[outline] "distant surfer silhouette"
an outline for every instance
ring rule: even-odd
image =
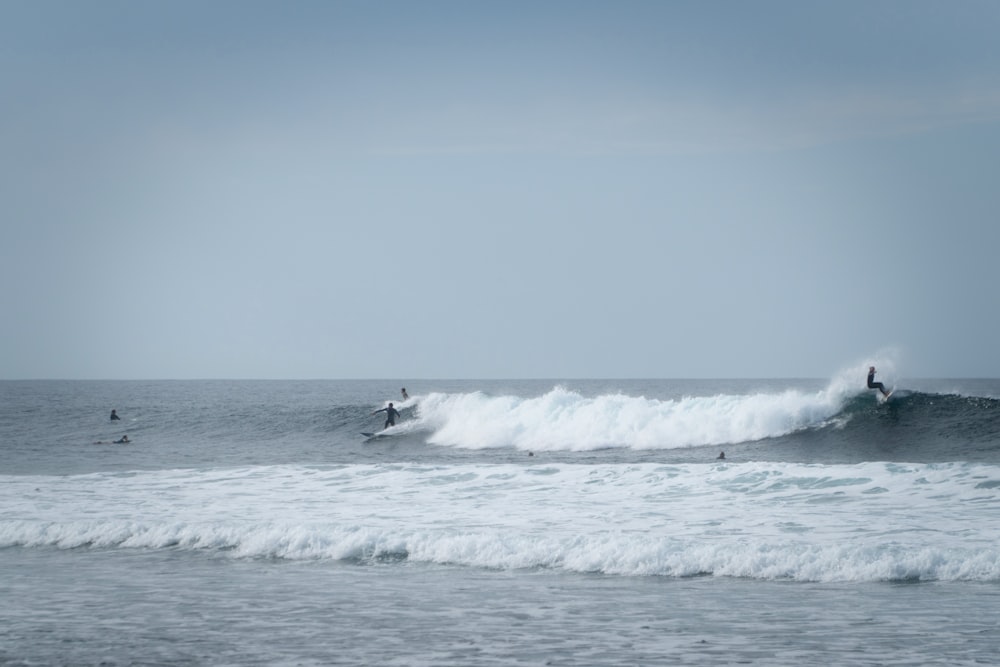
[[[120,420],[120,418],[117,414],[115,409],[112,409],[111,413],[110,418],[111,421]]]
[[[395,425],[395,421],[401,414],[393,407],[393,403],[389,402],[388,407],[370,413],[374,415],[380,412],[386,412],[386,420],[384,425],[384,429]]]
[[[725,454],[723,450],[717,457],[717,459],[722,460],[726,459]]]
[[[402,389],[401,387],[401,392],[402,398],[404,401],[409,399],[409,397],[405,387],[403,387]]]
[[[127,444],[131,443],[131,441],[126,434],[119,439],[118,440],[105,442],[106,441],[96,441],[95,444]]]
[[[888,392],[886,391],[883,383],[879,382],[875,382],[874,378],[875,376],[876,370],[874,366],[870,366],[867,378],[867,388],[877,389],[881,392],[883,396],[887,396]]]

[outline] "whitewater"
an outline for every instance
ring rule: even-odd
[[[898,389],[885,404],[864,387],[863,368],[851,368],[828,380],[652,380],[408,381],[409,399],[400,398],[398,381],[0,382],[0,592],[0,662],[7,664],[733,664],[990,664],[1000,645],[1000,380],[891,380]],[[360,433],[382,428],[371,413],[393,401],[402,420],[373,440]],[[133,444],[109,444],[127,432]],[[123,420],[108,421],[113,407]]]
[[[184,549],[223,553],[228,558],[323,559],[368,562],[391,559],[498,569],[551,568],[572,572],[638,576],[720,576],[809,581],[963,580],[1000,582],[1000,525],[992,519],[1000,513],[1000,479],[990,467],[963,464],[911,465],[868,463],[836,469],[791,464],[594,466],[565,464],[549,466],[348,466],[331,469],[285,466],[200,472],[176,471],[43,478],[28,476],[4,480],[1,547]]]

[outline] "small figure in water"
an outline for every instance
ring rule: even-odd
[[[719,460],[723,460],[726,458],[725,455],[724,450],[722,453],[721,451],[717,458]]]
[[[402,398],[404,401],[409,399],[405,386],[401,388],[401,392]]]
[[[883,396],[887,396],[888,392],[886,391],[883,383],[874,381],[874,378],[876,371],[874,366],[870,366],[867,379],[867,387],[870,388],[877,389],[881,392]]]
[[[395,425],[395,419],[401,415],[393,406],[393,403],[389,402],[388,407],[370,413],[374,415],[380,412],[385,412],[387,416],[384,426],[384,429]]]
[[[110,418],[111,421],[120,420],[120,418],[117,414],[116,410],[112,409],[111,413]]]
[[[121,436],[123,437],[118,440],[112,441],[97,441],[93,444],[128,444],[131,442],[126,433],[126,435]]]

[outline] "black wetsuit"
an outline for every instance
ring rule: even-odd
[[[884,394],[885,392],[885,388],[883,383],[874,381],[875,372],[873,371],[868,374],[867,383],[868,388],[876,389],[880,390]]]
[[[120,420],[120,418],[117,414],[115,410],[113,410],[110,416],[110,420]]]
[[[384,426],[384,428],[388,428],[390,426],[394,426],[396,418],[400,416],[400,414],[395,408],[391,407],[387,407],[376,411],[372,414],[376,414],[379,412],[386,412],[387,416]]]

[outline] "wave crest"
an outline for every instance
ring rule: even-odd
[[[478,392],[457,394],[431,393],[420,401],[417,416],[423,428],[432,432],[428,440],[432,444],[470,448],[516,447],[520,449],[582,451],[615,447],[639,449],[669,449],[708,445],[722,445],[781,436],[803,429],[820,425],[839,413],[848,399],[858,388],[835,382],[823,390],[811,393],[798,390],[740,395],[689,396],[674,400],[629,396],[618,393],[587,397],[559,386],[539,397],[491,396]]]

